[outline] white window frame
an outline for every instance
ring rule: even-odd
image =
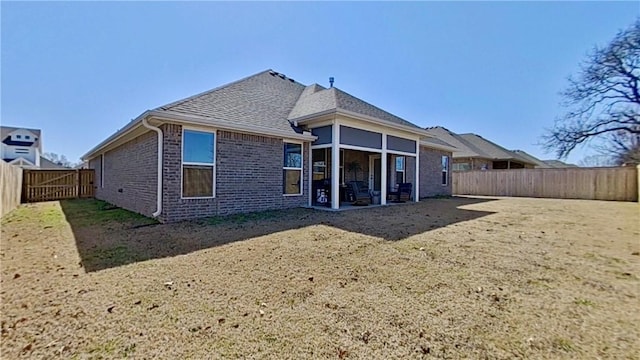
[[[203,128],[186,126],[182,126],[181,143],[181,147],[180,186],[180,193],[181,199],[212,199],[216,197],[216,173],[217,163],[216,159],[217,153],[217,141],[218,135],[216,130],[208,128]],[[208,166],[212,167],[213,176],[212,181],[212,196],[185,197],[183,190],[184,185],[183,181],[184,173],[184,165],[199,166]],[[213,134],[214,138],[213,145],[213,163],[188,162],[184,162],[184,152],[185,136],[184,138],[185,131],[192,131]]]
[[[299,196],[303,195],[304,191],[303,192],[304,184],[304,175],[303,171],[304,167],[304,143],[300,141],[287,140],[283,140],[282,148],[283,150],[283,154],[282,158],[283,164],[283,170],[300,170],[300,193],[296,194],[285,194],[284,189],[285,187],[283,182],[283,196]],[[296,144],[301,145],[301,163],[300,168],[294,167],[284,167],[284,148],[286,144]],[[283,181],[284,183],[284,176]]]
[[[403,155],[397,155],[394,160],[395,175],[394,180],[394,182],[397,178],[397,174],[398,172],[402,172],[402,183],[406,183],[406,173],[407,161],[407,157]],[[402,157],[403,159],[403,168],[402,170],[398,170],[397,167],[397,162],[396,162],[398,157]]]
[[[441,168],[442,166],[442,162],[446,157],[446,165],[445,167],[441,169],[442,174],[446,174],[444,183],[440,184],[443,186],[448,186],[449,182],[448,183],[448,178],[450,163],[450,157],[448,156],[443,155],[441,158]],[[442,179],[441,177],[441,181],[442,183]]]

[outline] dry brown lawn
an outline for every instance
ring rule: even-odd
[[[50,202],[23,206],[3,219],[1,246],[1,358],[164,358],[175,359],[238,358],[310,359],[503,358],[630,359],[640,356],[640,220],[638,203],[511,198],[454,198],[336,213],[302,209],[209,219],[205,221],[163,225],[95,201]]]

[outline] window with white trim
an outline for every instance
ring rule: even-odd
[[[448,183],[449,162],[449,157],[447,156],[442,156],[442,161],[441,159],[442,167],[442,185],[447,185]]]
[[[283,174],[283,195],[302,195],[302,144],[296,143],[290,143],[284,142],[284,149]]]
[[[405,165],[406,161],[404,156],[396,156],[395,159],[395,169],[396,175],[395,179],[397,184],[405,183]]]
[[[182,198],[207,198],[214,197],[215,171],[215,134],[211,132],[183,129],[182,144]]]

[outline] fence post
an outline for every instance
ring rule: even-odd
[[[75,178],[76,184],[76,194],[75,198],[80,198],[81,185],[80,176],[80,170],[78,169],[76,169],[76,174]]]

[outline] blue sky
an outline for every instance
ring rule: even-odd
[[[566,77],[577,70],[586,53],[596,44],[606,44],[618,30],[628,27],[640,13],[638,2],[485,2],[333,3],[104,2],[26,3],[1,2],[1,124],[43,129],[44,151],[64,154],[72,161],[144,111],[272,67],[303,84],[319,83],[326,86],[330,76],[335,77],[335,86],[373,104],[424,127],[440,125],[458,133],[475,132],[510,149],[521,149],[541,158],[554,158],[535,145],[543,132],[562,111],[558,92],[566,86]],[[590,151],[578,149],[568,160],[577,162]]]

